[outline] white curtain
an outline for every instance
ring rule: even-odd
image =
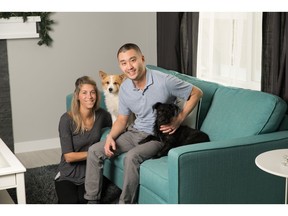
[[[262,32],[262,13],[250,13],[246,12],[232,13],[221,12],[211,13],[200,12],[199,19],[198,51],[197,62],[197,77],[226,85],[246,88],[260,90],[261,68],[261,54]]]

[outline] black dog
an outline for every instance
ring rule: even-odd
[[[164,133],[160,130],[160,126],[163,125],[169,124],[172,118],[178,114],[180,108],[174,104],[164,104],[159,102],[154,104],[152,108],[156,111],[156,118],[154,128],[154,136],[150,135],[145,138],[138,143],[142,144],[152,140],[157,140],[162,142],[166,145],[152,158],[158,158],[167,155],[169,150],[172,148],[189,144],[192,144],[210,141],[209,136],[205,133],[199,130],[190,128],[190,127],[181,125],[173,134]]]

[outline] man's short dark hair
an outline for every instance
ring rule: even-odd
[[[142,53],[140,49],[136,44],[131,43],[127,43],[125,44],[119,48],[118,52],[117,53],[117,59],[119,55],[119,53],[124,52],[125,52],[132,49],[136,51],[138,53],[142,55]]]

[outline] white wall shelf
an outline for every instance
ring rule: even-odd
[[[39,38],[39,34],[37,31],[37,22],[40,22],[41,20],[40,16],[32,16],[28,17],[27,21],[24,22],[22,17],[11,17],[8,19],[0,18],[0,39],[10,39],[31,38]]]

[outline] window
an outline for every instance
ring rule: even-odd
[[[237,13],[229,13],[223,12],[210,13],[200,12],[199,19],[198,53],[197,62],[197,78],[220,83],[226,85],[258,90],[260,90],[261,70],[261,55],[262,33],[262,12],[252,13],[245,12]]]

